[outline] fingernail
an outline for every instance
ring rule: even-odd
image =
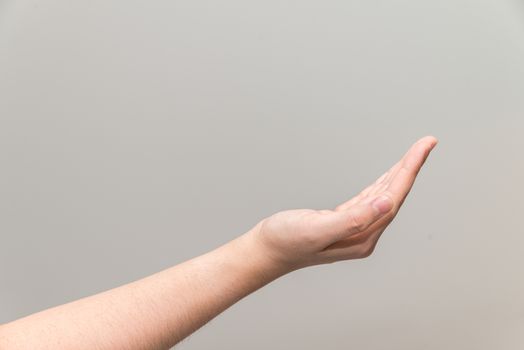
[[[384,214],[388,212],[392,209],[393,205],[393,201],[387,196],[380,196],[372,202],[372,206],[377,210],[379,214]]]

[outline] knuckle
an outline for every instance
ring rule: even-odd
[[[355,231],[360,232],[366,229],[367,225],[367,224],[364,219],[361,215],[355,213],[350,216],[349,223],[349,230],[351,231]]]

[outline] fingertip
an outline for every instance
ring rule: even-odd
[[[439,140],[434,136],[427,136],[427,137],[430,141],[431,149],[432,149],[438,144]]]
[[[416,142],[419,143],[425,143],[431,146],[431,148],[435,146],[438,142],[438,140],[436,137],[431,135],[428,135],[421,138]]]
[[[389,212],[393,207],[393,201],[389,196],[385,195],[382,195],[377,198],[371,203],[372,206],[376,211],[378,215],[383,215]]]
[[[419,139],[413,146],[413,148],[417,148],[421,150],[424,150],[424,153],[426,153],[426,157],[430,153],[437,144],[438,143],[438,139],[432,135],[428,135]]]

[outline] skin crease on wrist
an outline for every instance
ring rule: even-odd
[[[373,183],[354,197],[332,209],[319,210],[301,209],[282,211],[263,219],[246,233],[212,251],[131,283],[91,296],[30,315],[0,326],[0,349],[168,349],[195,331],[237,301],[281,276],[295,270],[314,265],[367,257],[372,253],[381,235],[397,214],[427,157],[437,143],[435,137],[427,136],[416,142],[399,161]]]

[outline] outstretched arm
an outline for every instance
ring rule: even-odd
[[[192,333],[235,302],[286,273],[308,266],[366,257],[372,252],[381,234],[393,219],[410,190],[421,167],[438,140],[430,136],[421,139],[411,147],[401,160],[375,182],[355,197],[332,210],[293,210],[280,212],[264,219],[243,235],[206,254],[129,284],[92,296],[46,310],[0,326],[0,348],[6,350],[17,349],[167,349]]]

